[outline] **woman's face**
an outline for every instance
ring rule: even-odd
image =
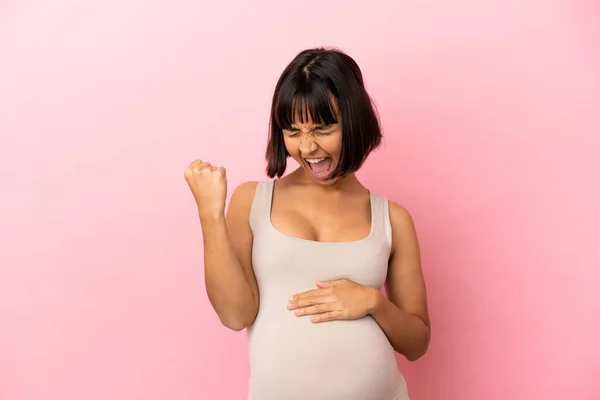
[[[296,118],[296,122],[288,129],[283,129],[284,142],[287,150],[291,157],[298,162],[301,167],[320,184],[327,185],[334,183],[338,179],[328,179],[328,177],[335,168],[340,159],[342,140],[342,128],[340,123],[329,125],[314,123],[309,116],[304,123],[300,122],[300,118]],[[338,116],[338,121],[342,120]]]

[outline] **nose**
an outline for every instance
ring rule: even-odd
[[[317,150],[318,147],[314,139],[315,138],[310,137],[310,135],[307,135],[307,136],[303,138],[300,144],[299,149],[301,154],[308,155],[312,153]]]

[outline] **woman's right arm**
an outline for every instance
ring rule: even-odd
[[[206,291],[211,304],[223,325],[233,330],[238,331],[250,326],[257,315],[259,303],[257,282],[252,267],[252,250],[253,236],[249,224],[250,211],[257,183],[253,182],[248,182],[239,186],[232,194],[226,215],[222,212],[213,214],[200,213],[200,219],[203,236]]]

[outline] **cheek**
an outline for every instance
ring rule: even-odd
[[[323,142],[321,146],[325,152],[326,152],[330,155],[335,159],[339,159],[339,157],[341,153],[341,138],[328,138],[328,140],[324,141]]]
[[[288,138],[284,138],[284,144],[287,151],[293,159],[294,158],[298,158],[299,151],[297,141]]]

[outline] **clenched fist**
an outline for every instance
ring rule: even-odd
[[[196,202],[201,219],[206,218],[217,218],[223,216],[225,211],[225,204],[227,192],[227,185],[226,172],[224,168],[213,166],[208,162],[204,162],[201,160],[196,160],[189,165],[186,169],[184,175]]]

